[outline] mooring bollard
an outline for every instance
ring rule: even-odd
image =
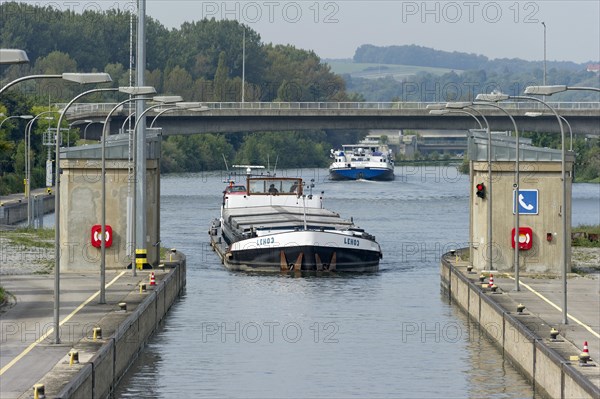
[[[34,394],[34,399],[44,399],[45,397],[45,388],[44,384],[36,384],[33,386]]]
[[[552,340],[556,340],[559,333],[560,332],[553,327],[552,327],[550,331],[550,336]]]
[[[523,314],[523,312],[525,308],[526,307],[522,304],[520,302],[517,306],[517,313],[519,314]]]
[[[93,328],[93,340],[102,339],[102,330],[100,327],[97,327]]]
[[[141,294],[147,290],[146,285],[145,283],[140,283],[139,286],[139,290],[140,294]]]
[[[69,360],[69,365],[77,364],[79,363],[78,352],[79,351],[72,350],[69,352],[70,362]]]
[[[122,302],[118,304],[119,307],[121,311],[126,311],[127,309],[127,304],[124,302]]]

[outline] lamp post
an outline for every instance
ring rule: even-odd
[[[161,111],[153,118],[149,128],[153,128],[156,121],[159,117],[165,113],[172,111],[179,110],[204,111],[210,110],[209,108],[203,105],[199,102],[176,102],[173,107],[165,109]]]
[[[86,120],[87,123],[84,129],[84,131],[83,140],[86,141],[87,139],[87,129],[91,124],[96,123],[102,123],[104,122],[96,121]]]
[[[60,177],[61,173],[60,166],[60,143],[59,136],[61,123],[69,108],[75,101],[84,96],[91,93],[117,90],[109,88],[98,88],[83,92],[72,99],[65,107],[60,114],[57,126],[55,141],[55,203],[55,269],[54,292],[54,344],[60,344],[59,318],[60,296]],[[106,83],[111,81],[110,75],[104,74],[107,78]]]
[[[572,128],[569,122],[561,115],[559,115],[560,119],[566,124],[569,129],[570,137],[570,146],[569,151],[573,151],[573,135]],[[524,116],[533,117],[539,117],[545,115],[541,112],[529,111],[530,112],[525,112]]]
[[[520,171],[519,161],[520,153],[519,134],[517,125],[512,115],[502,107],[488,102],[486,103],[474,103],[474,105],[480,105],[489,106],[500,110],[508,116],[513,124],[515,131],[515,170],[513,187],[514,189],[514,203],[515,205],[514,214],[515,241],[514,254],[515,286],[514,291],[520,291],[519,264],[519,243],[518,239],[519,235],[519,208],[518,201],[520,179],[519,175]]]
[[[470,116],[475,119],[478,124],[480,129],[483,130],[483,126],[480,120],[473,113],[460,109],[455,109],[453,110],[449,109],[445,109],[445,104],[441,104],[444,106],[444,109],[439,109],[433,108],[428,112],[432,115],[438,115],[461,114],[465,114]],[[472,268],[473,264],[473,248],[472,231],[473,227],[472,220],[472,213],[473,212],[469,211],[469,229],[470,227],[469,236],[469,264]],[[470,180],[472,177],[470,175]],[[429,105],[426,107],[429,108]]]
[[[478,124],[480,129],[483,130],[483,126],[481,122],[474,114],[467,111],[458,109],[459,110],[442,109],[436,110],[438,109],[433,109],[428,112],[432,115],[440,115],[459,114],[465,114],[470,116],[474,118]]]
[[[132,129],[137,136],[134,142],[134,149],[136,188],[133,204],[135,247],[135,257],[136,261],[135,268],[139,264],[141,269],[147,260],[146,235],[146,202],[145,198],[146,192],[146,147],[145,143],[146,119],[145,115],[150,111],[163,105],[182,101],[181,96],[156,96],[152,99],[160,103],[144,109],[140,109],[140,103],[136,103],[136,121]]]
[[[19,78],[10,82],[0,89],[0,95],[2,93],[12,86],[23,81],[37,79],[60,79],[81,84],[101,83],[112,82],[111,76],[106,73],[61,73],[63,74],[49,75],[31,75]]]
[[[590,87],[573,86],[559,85],[551,85],[547,86],[545,85],[543,86],[530,86],[526,87],[524,93],[530,95],[552,95],[560,92],[576,90],[587,91],[591,91],[600,92],[600,88]]]
[[[12,119],[21,118],[19,119],[29,120],[35,117],[32,116],[34,115],[20,115],[16,116],[10,116],[2,120],[2,122],[0,122],[0,129],[4,123],[9,120]]]
[[[87,119],[85,120],[81,120],[75,121],[69,124],[69,130],[74,126],[76,126],[82,124],[87,124],[86,127],[94,121]]]
[[[562,229],[562,252],[561,256],[562,272],[563,298],[562,321],[564,325],[568,324],[567,301],[567,231],[566,214],[567,210],[566,203],[566,171],[565,164],[566,158],[565,137],[565,133],[562,121],[556,110],[544,101],[535,97],[525,96],[511,96],[501,93],[492,93],[490,94],[479,94],[476,98],[477,100],[494,102],[503,101],[511,99],[518,100],[535,101],[540,103],[547,107],[555,116],[559,124],[561,135],[561,151],[562,155],[561,164],[562,194],[562,209],[561,213]]]
[[[543,84],[545,87],[546,83],[547,72],[546,63],[546,58],[547,60],[546,53],[546,26],[545,22],[540,22],[543,26],[543,58],[544,56],[543,65]]]
[[[124,104],[133,101],[143,101],[150,98],[138,97],[148,94],[152,94],[156,92],[155,87],[145,86],[134,86],[132,87],[121,87],[114,90],[131,95],[133,97],[123,101],[114,106],[108,114],[103,123],[102,136],[101,159],[101,173],[102,177],[101,184],[102,210],[101,208],[101,255],[100,276],[101,274],[99,303],[102,304],[106,303],[105,294],[105,275],[106,253],[106,244],[105,240],[106,230],[106,149],[107,127],[110,118],[115,111]],[[132,266],[134,277],[135,275],[135,270]]]
[[[492,215],[492,167],[491,163],[492,155],[492,145],[490,125],[489,124],[486,117],[479,111],[471,106],[474,104],[471,102],[451,102],[446,104],[446,108],[455,110],[458,109],[468,109],[476,113],[484,120],[486,127],[486,131],[488,139],[487,158],[488,174],[487,201],[488,201],[487,208],[487,261],[486,263],[488,272],[492,270],[493,246]]]
[[[32,226],[32,221],[31,192],[30,194],[31,188],[31,131],[33,124],[37,119],[43,115],[46,115],[50,113],[58,113],[58,111],[46,111],[37,115],[32,119],[28,123],[26,127],[25,144],[26,144],[25,153],[26,151],[25,160],[26,165],[25,180],[25,191],[27,203],[27,226],[30,227]],[[54,120],[54,117],[45,117],[45,119]]]

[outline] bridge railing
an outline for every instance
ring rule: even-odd
[[[351,110],[365,109],[370,110],[425,110],[431,102],[243,102],[207,102],[202,104],[210,109],[217,110],[334,110],[338,109]],[[81,103],[72,105],[69,109],[69,114],[96,113],[106,114],[117,104],[113,103]],[[546,102],[553,108],[559,110],[575,110],[600,109],[600,102]],[[543,110],[546,108],[542,103],[530,101],[501,102],[502,107],[508,110]],[[133,112],[134,107],[131,103],[120,107],[119,112]],[[63,108],[66,104],[56,104],[59,108]]]

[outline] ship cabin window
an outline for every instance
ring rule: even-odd
[[[302,179],[286,178],[281,179],[269,178],[264,179],[260,178],[251,178],[249,181],[249,194],[267,195],[300,194],[302,190]]]
[[[226,192],[229,193],[245,193],[246,191],[246,187],[243,185],[234,185],[227,187]]]

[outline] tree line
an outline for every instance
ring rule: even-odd
[[[236,102],[241,100],[242,84],[246,101],[347,101],[355,98],[346,92],[344,80],[329,69],[313,51],[300,49],[290,45],[276,45],[263,43],[258,33],[237,21],[208,19],[182,24],[179,29],[168,29],[152,18],[147,18],[147,56],[146,85],[154,86],[160,94],[180,95],[187,101],[215,101]],[[1,67],[1,84],[26,75],[101,71],[109,73],[113,80],[112,87],[129,86],[136,71],[130,69],[129,39],[135,32],[129,32],[131,14],[123,10],[72,12],[12,2],[0,4],[0,46],[4,48],[18,48],[26,50],[31,61],[29,65]],[[169,137],[163,141],[162,171],[166,172],[197,171],[224,168],[223,155],[228,161],[243,163],[262,163],[279,158],[278,167],[322,167],[327,165],[329,149],[348,140],[354,142],[365,133],[356,131],[338,132],[313,131],[301,133],[291,131],[281,132],[222,134]],[[25,81],[3,95],[0,105],[0,112],[6,116],[32,114],[50,110],[49,104],[66,102],[82,90],[79,86],[48,80]],[[23,191],[24,149],[23,133],[27,120],[12,119],[4,124],[0,133],[0,194]],[[32,187],[44,185],[46,152],[42,144],[42,136],[50,122],[38,120],[33,126],[31,143],[33,164]],[[81,134],[82,125],[71,129],[68,140],[75,146]],[[115,101],[114,97],[103,95],[85,97],[90,102]],[[242,83],[242,67],[246,78]]]

